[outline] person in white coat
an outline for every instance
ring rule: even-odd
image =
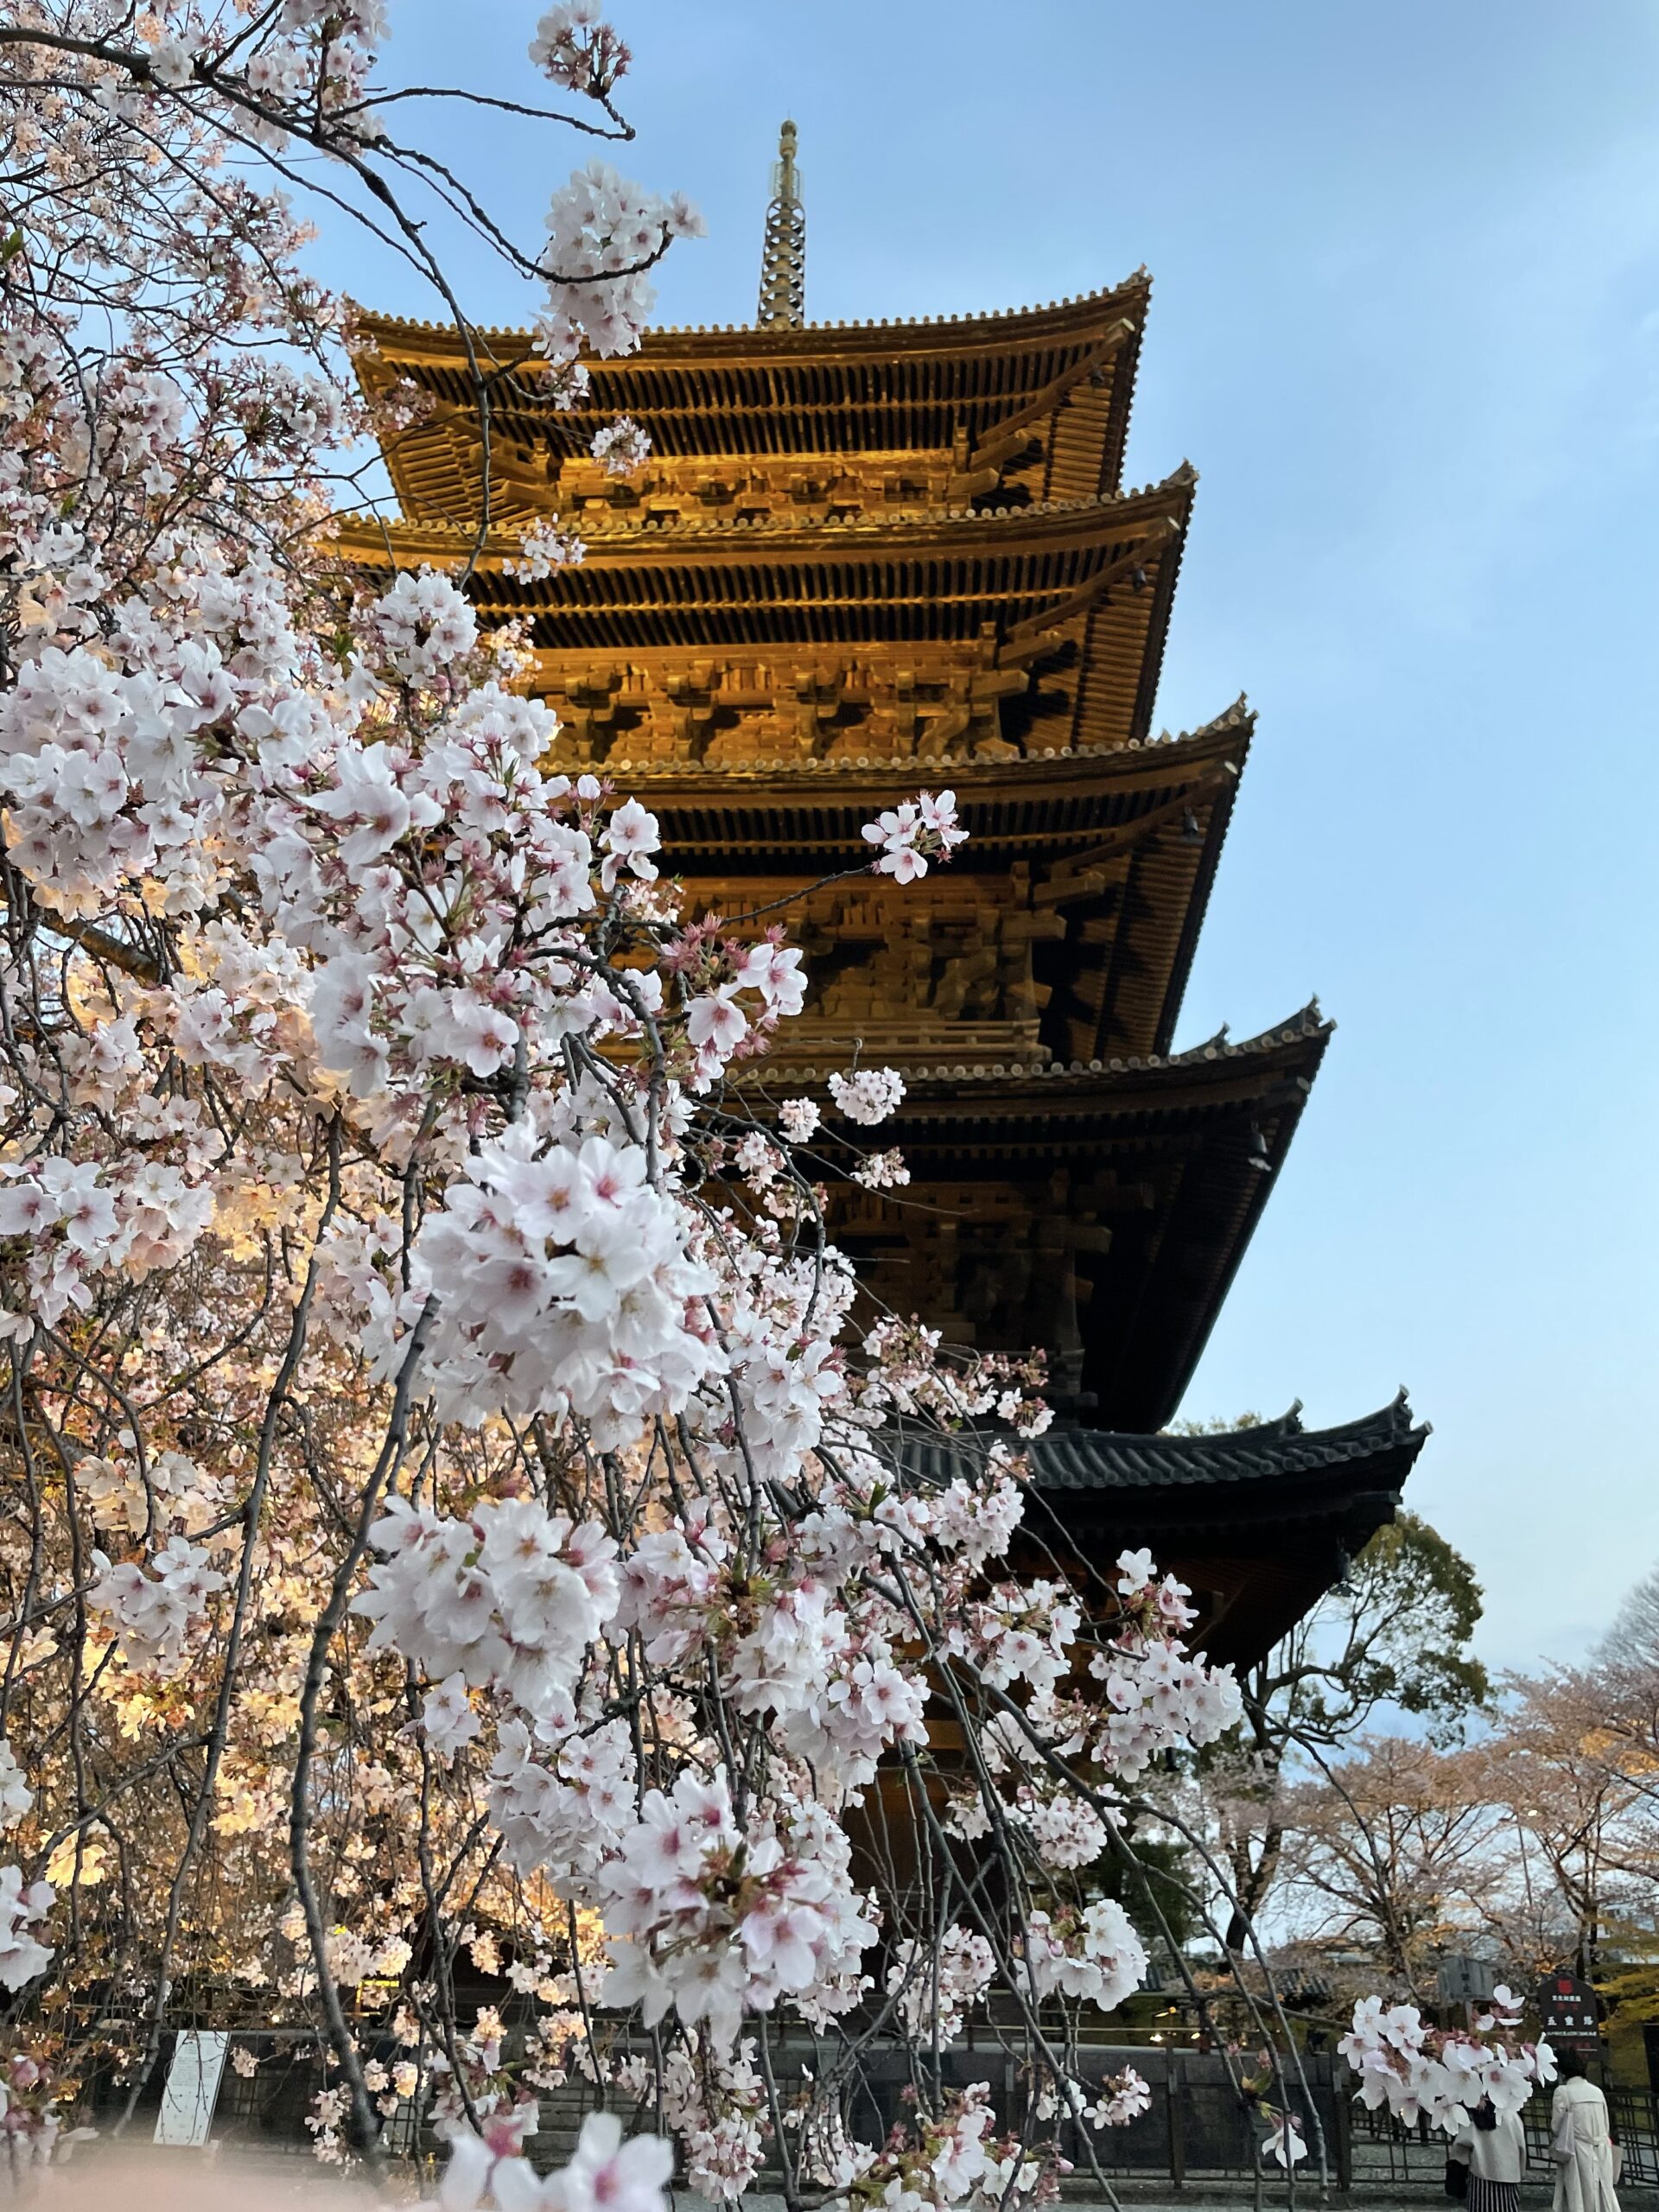
[[[1524,2126],[1518,2113],[1497,2113],[1489,2100],[1483,2100],[1456,2139],[1449,2156],[1468,2167],[1467,2212],[1518,2212],[1520,2184],[1525,2170],[1527,2150]]]
[[[1551,2107],[1552,2152],[1556,2169],[1553,2212],[1620,2212],[1615,2189],[1616,2158],[1611,2134],[1607,2102],[1602,2089],[1585,2075],[1583,2063],[1576,2052],[1567,2050],[1559,2060],[1560,2078]]]

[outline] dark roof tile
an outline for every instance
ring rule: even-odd
[[[1273,1421],[1215,1435],[1185,1435],[1166,1432],[1144,1435],[1080,1428],[1057,1429],[1024,1446],[1033,1484],[1039,1489],[1090,1491],[1154,1489],[1163,1491],[1257,1483],[1338,1470],[1403,1445],[1421,1444],[1428,1429],[1415,1425],[1403,1389],[1389,1405],[1349,1424],[1314,1432],[1303,1429],[1298,1408]],[[916,1472],[945,1481],[969,1470],[983,1450],[976,1438],[915,1438],[906,1442],[906,1457]]]

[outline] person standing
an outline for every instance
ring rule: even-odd
[[[1518,2212],[1520,2186],[1526,2163],[1525,2128],[1518,2113],[1498,2113],[1490,2101],[1485,2099],[1473,2110],[1453,2145],[1449,2156],[1468,2168],[1467,2212]]]
[[[1620,2212],[1615,2190],[1616,2165],[1606,2098],[1599,2087],[1586,2076],[1582,2058],[1569,2049],[1559,2059],[1560,2080],[1554,2094],[1551,2110],[1552,2153],[1556,2168],[1553,2212]]]

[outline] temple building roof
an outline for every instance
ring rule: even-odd
[[[674,850],[711,849],[769,865],[775,857],[794,855],[813,865],[869,859],[859,830],[871,812],[914,791],[919,766],[951,782],[962,809],[974,807],[973,844],[953,860],[953,867],[976,866],[988,850],[1003,859],[1040,844],[1045,851],[1091,846],[1101,828],[1142,818],[1173,797],[1212,783],[1236,785],[1248,755],[1255,716],[1243,698],[1194,731],[1129,741],[1128,745],[1044,747],[1019,758],[965,750],[917,756],[855,754],[849,751],[721,760],[613,751],[605,761],[607,773],[637,785],[662,819],[675,823]]]
[[[830,686],[836,705],[851,693],[877,715],[880,751],[930,758],[974,730],[1006,750],[1126,744],[1147,736],[1195,479],[1185,467],[1149,490],[1042,506],[810,523],[785,516],[751,525],[674,516],[603,530],[588,540],[585,559],[537,582],[507,575],[513,542],[486,543],[466,587],[486,620],[524,620],[543,663],[537,688],[632,692],[653,711],[671,679],[718,712],[722,700],[746,716],[775,713],[783,691]],[[425,526],[360,524],[341,532],[342,550],[368,567],[461,566],[473,549],[465,533]]]
[[[1429,1428],[1417,1422],[1403,1390],[1389,1405],[1361,1419],[1325,1430],[1305,1430],[1299,1406],[1275,1421],[1217,1434],[1133,1433],[1061,1427],[1018,1448],[1027,1459],[1030,1483],[1024,1530],[1029,1543],[1104,1575],[1122,1548],[1143,1547],[1192,1587],[1201,1615],[1192,1639],[1217,1661],[1249,1664],[1264,1656],[1393,1515]],[[965,1470],[983,1442],[916,1435],[906,1449],[918,1471],[945,1482]]]
[[[590,362],[592,409],[629,414],[646,429],[662,461],[773,455],[939,454],[960,478],[1014,464],[1034,449],[1033,496],[1071,498],[1116,488],[1121,481],[1134,381],[1151,283],[1141,270],[1116,288],[1044,308],[914,321],[650,331],[634,354]],[[477,378],[487,380],[494,438],[559,465],[586,452],[590,413],[561,414],[537,397],[532,345],[524,332],[476,331],[477,369],[454,328],[364,313],[358,327],[372,349],[359,357],[359,375],[371,391],[407,379],[429,396],[435,415],[387,442],[387,462],[406,516],[459,521],[475,505]]]
[[[1313,1004],[1284,1027],[1236,1045],[1218,1038],[1188,1052],[1059,1065],[943,1065],[906,1068],[906,1096],[869,1149],[896,1147],[911,1173],[907,1187],[838,1197],[830,1218],[836,1240],[860,1259],[874,1299],[894,1313],[923,1313],[952,1340],[1009,1351],[1039,1343],[1048,1351],[1055,1400],[1109,1427],[1148,1432],[1165,1425],[1178,1407],[1284,1162],[1332,1028]],[[814,1087],[820,1072],[779,1057],[757,1065],[753,1085]]]
[[[1135,1435],[1078,1428],[1054,1429],[1028,1446],[1033,1481],[1045,1491],[1179,1493],[1182,1526],[1190,1532],[1203,1527],[1208,1516],[1232,1523],[1243,1512],[1282,1521],[1325,1512],[1333,1486],[1330,1478],[1361,1471],[1371,1484],[1389,1460],[1401,1478],[1429,1432],[1415,1423],[1404,1390],[1389,1406],[1334,1428],[1310,1431],[1302,1425],[1300,1403],[1276,1419],[1218,1433]],[[1160,1509],[1130,1500],[1123,1510],[1141,1517]],[[1197,1497],[1196,1490],[1230,1494]]]
[[[1026,944],[1036,997],[1029,1046],[1058,1059],[1168,1051],[1250,741],[1255,719],[1242,701],[1205,728],[1178,739],[1006,760],[947,758],[926,763],[928,780],[953,786],[969,839],[948,869],[936,872],[928,897],[861,875],[810,894],[804,917],[815,937],[834,936],[814,957],[817,973],[863,927],[888,944],[925,931],[941,957],[969,957],[975,946]],[[731,918],[840,870],[866,870],[869,855],[861,826],[915,789],[918,763],[864,757],[713,766],[698,761],[607,761],[609,772],[657,813],[671,867],[688,878],[696,900]],[[930,1020],[913,979],[908,991],[915,1036],[904,1031],[899,1007],[887,1007],[878,1046],[872,1007],[857,1017],[868,1046],[902,1064],[966,1046],[959,1006]],[[822,990],[810,986],[806,1015],[791,1025],[782,1049],[793,1057],[847,1056],[854,1039],[821,1039]],[[1016,1057],[1011,1035],[989,1058]]]

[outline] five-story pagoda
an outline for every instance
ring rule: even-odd
[[[365,382],[416,385],[426,409],[385,453],[404,516],[347,537],[366,565],[462,567],[481,616],[524,622],[537,652],[532,686],[559,715],[558,766],[599,769],[651,808],[696,906],[731,914],[804,893],[791,918],[814,980],[808,1003],[754,1078],[807,1090],[858,1060],[900,1069],[907,1096],[882,1138],[902,1150],[912,1180],[901,1191],[854,1191],[834,1225],[886,1305],[980,1349],[1046,1351],[1060,1421],[1031,1455],[1055,1536],[1087,1563],[1144,1541],[1193,1586],[1214,1657],[1253,1658],[1294,1623],[1391,1512],[1423,1437],[1403,1399],[1343,1429],[1306,1433],[1293,1414],[1231,1435],[1165,1435],[1289,1147],[1331,1033],[1314,1005],[1255,1039],[1173,1051],[1176,1020],[1255,725],[1242,702],[1189,735],[1154,734],[1154,699],[1197,477],[1187,465],[1145,489],[1123,488],[1124,453],[1149,279],[1040,309],[905,323],[809,325],[803,315],[804,221],[791,124],[774,172],[757,326],[651,333],[635,354],[591,363],[593,403],[648,433],[649,459],[625,479],[591,457],[591,425],[542,397],[527,338],[486,333],[489,423],[458,333],[367,315]],[[809,889],[869,859],[860,827],[922,785],[952,787],[970,838],[950,868],[904,888],[870,873]],[[585,558],[536,579],[522,573],[525,531],[556,518],[584,541]]]

